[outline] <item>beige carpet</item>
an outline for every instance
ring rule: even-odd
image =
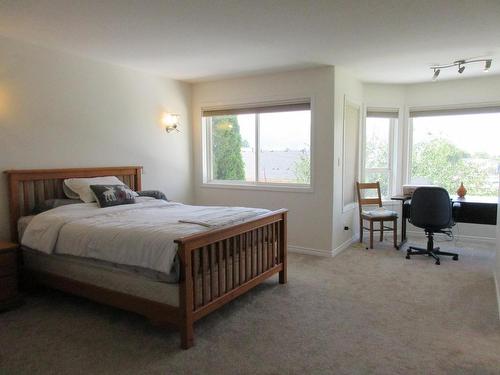
[[[333,259],[290,254],[289,283],[283,287],[273,279],[199,322],[195,328],[196,346],[187,351],[179,350],[179,335],[172,330],[155,328],[141,317],[52,291],[43,291],[27,298],[24,307],[0,315],[0,374],[7,374],[269,374],[500,374],[500,329],[492,270],[493,251],[462,249],[459,263],[446,258],[439,267],[431,259],[420,257],[406,261],[403,253],[378,245],[377,249],[368,251],[354,246]]]

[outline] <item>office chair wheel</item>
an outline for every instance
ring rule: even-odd
[[[407,254],[406,257],[406,259],[411,259],[409,254]]]
[[[435,264],[438,265],[440,265],[440,260],[436,260]]]
[[[455,261],[458,261],[458,255],[454,255],[452,259]]]

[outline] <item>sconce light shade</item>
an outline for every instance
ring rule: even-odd
[[[180,120],[180,115],[171,113],[165,112],[162,116],[161,122],[167,132],[168,133],[175,130],[179,132],[178,128]]]

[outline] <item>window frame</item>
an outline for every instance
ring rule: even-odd
[[[313,186],[314,182],[313,169],[314,171],[314,159],[313,155],[314,143],[314,135],[313,126],[314,120],[313,101],[313,97],[303,97],[286,100],[239,104],[225,106],[205,107],[201,107],[202,149],[202,163],[203,173],[201,186],[207,188],[213,188],[253,190],[262,190],[292,192],[304,192],[309,193],[314,192]],[[291,105],[304,104],[309,105],[310,119],[310,124],[309,128],[310,140],[309,152],[310,156],[310,184],[290,183],[262,182],[259,180],[260,146],[260,112],[254,112],[255,116],[255,181],[243,181],[217,180],[213,179],[212,148],[212,126],[206,122],[213,116],[204,116],[204,112],[217,111],[234,111],[257,108],[268,107],[278,107],[283,106],[283,112],[287,112],[286,107]]]
[[[396,136],[396,129],[399,124],[400,116],[399,108],[387,108],[367,107],[365,113],[362,130],[362,140],[361,159],[362,163],[361,174],[361,180],[364,181],[368,173],[388,173],[388,189],[387,196],[382,196],[382,200],[389,200],[393,194],[396,175],[395,174],[395,159],[396,146],[395,142]],[[389,128],[388,147],[389,145],[388,156],[388,161],[387,168],[367,168],[366,165],[366,135],[367,121],[369,117],[374,118],[386,118],[390,119]],[[378,116],[369,116],[369,113],[378,113]],[[391,116],[386,117],[382,117],[384,113],[386,113]]]
[[[404,174],[404,180],[406,184],[410,184],[412,176],[411,174],[413,162],[413,150],[414,144],[413,140],[414,128],[413,119],[416,117],[427,117],[443,115],[460,115],[494,113],[500,113],[500,102],[486,102],[482,103],[466,103],[459,105],[418,106],[407,107],[407,129],[408,133],[406,138],[408,143],[407,144],[406,170]]]

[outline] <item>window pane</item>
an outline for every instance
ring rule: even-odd
[[[420,184],[433,184],[444,187],[452,195],[456,195],[456,191],[462,181],[470,195],[481,196],[498,196],[498,170],[500,163],[500,149],[498,145],[498,139],[500,139],[500,113],[494,113],[488,114],[455,115],[449,116],[419,117],[412,119],[413,135],[411,177],[411,183]]]
[[[311,115],[309,110],[303,111],[278,112],[274,113],[263,113],[259,115],[260,130],[259,175],[259,182],[276,183],[291,183],[310,184],[310,173],[311,167],[310,163],[311,125]]]
[[[365,175],[364,182],[380,182],[381,193],[382,197],[386,198],[389,197],[389,171],[380,171],[374,172],[366,171]],[[365,197],[377,197],[376,189],[373,190],[369,189]]]
[[[245,114],[243,115],[232,115],[214,116],[208,119],[211,121],[211,141],[212,179],[217,180],[240,181],[255,181],[255,114]]]
[[[390,132],[391,118],[383,118],[367,117],[366,122],[366,146],[365,153],[366,157],[365,162],[365,168],[389,168],[389,162]]]

